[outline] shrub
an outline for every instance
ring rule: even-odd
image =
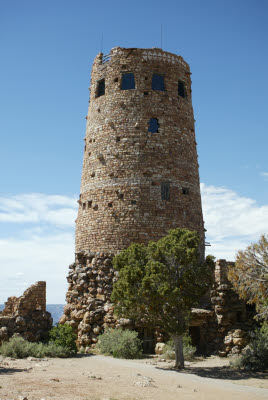
[[[76,340],[76,336],[73,332],[73,330],[71,326],[67,324],[58,324],[52,328],[49,333],[49,341],[50,343],[54,343],[56,346],[60,346],[65,348],[69,350],[69,352],[76,354],[77,352]]]
[[[57,357],[64,358],[70,356],[70,351],[64,347],[51,343],[46,344],[29,342],[19,336],[13,336],[8,342],[4,342],[0,347],[0,354],[6,357],[21,358],[25,358],[30,356],[39,358],[48,357]]]
[[[141,341],[138,338],[138,333],[134,331],[118,329],[107,329],[103,334],[99,336],[97,347],[102,354],[111,355],[116,358],[125,358],[127,359],[140,358],[142,353]]]
[[[244,351],[244,353],[235,359],[230,361],[230,365],[234,368],[247,370],[258,371],[264,371],[268,369],[268,324],[264,323],[262,327],[256,330],[252,337],[251,341],[249,345]]]
[[[192,360],[196,351],[196,347],[192,346],[191,338],[189,334],[185,333],[183,336],[183,352],[185,360],[188,361]],[[165,346],[163,352],[163,358],[171,360],[175,360],[175,347],[172,339],[165,344]]]

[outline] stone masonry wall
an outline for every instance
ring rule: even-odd
[[[204,353],[211,354],[216,352],[221,356],[225,356],[232,354],[240,353],[243,348],[247,345],[249,338],[248,332],[254,329],[256,322],[254,319],[254,310],[248,308],[245,301],[239,299],[238,295],[233,291],[230,283],[227,278],[227,268],[235,263],[221,259],[216,262],[214,278],[214,282],[209,295],[211,303],[206,305],[206,309],[202,308],[193,310],[193,315],[192,326],[198,326],[200,331],[200,347]]]
[[[117,274],[113,269],[112,264],[113,255],[110,253],[88,253],[87,255],[79,256],[74,264],[70,265],[67,279],[69,286],[66,298],[67,304],[64,309],[64,314],[59,323],[66,323],[72,326],[78,336],[77,343],[78,347],[92,347],[97,341],[98,335],[103,332],[106,327],[115,327],[116,324],[113,315],[113,307],[110,301],[112,286]]]
[[[89,106],[87,119],[81,187],[78,216],[76,223],[76,253],[87,251],[116,253],[134,242],[146,243],[150,240],[156,241],[167,234],[170,229],[180,227],[198,231],[201,240],[200,249],[204,254],[204,229],[201,202],[194,122],[191,95],[191,82],[189,65],[179,56],[157,49],[130,49],[115,47],[106,59],[101,53],[96,57],[92,68]],[[135,89],[121,90],[122,76],[126,73],[134,73]],[[162,75],[164,82],[164,90],[152,90],[152,74]],[[148,125],[151,118],[157,118],[159,125],[158,132],[152,133],[148,131]],[[162,199],[161,186],[164,182],[170,186],[170,199]],[[105,93],[98,97],[98,84],[105,79]],[[184,83],[185,97],[178,95],[178,80]]]
[[[71,265],[67,279],[69,286],[66,298],[67,302],[60,323],[67,323],[73,327],[78,336],[77,343],[79,347],[89,348],[94,347],[98,340],[98,335],[104,332],[107,327],[116,328],[120,327],[140,330],[139,322],[122,319],[116,320],[113,314],[114,307],[110,300],[113,284],[117,278],[117,273],[112,266],[113,255],[109,253],[88,253],[78,257],[77,262]],[[198,348],[199,352],[206,354],[218,353],[223,356],[240,352],[248,341],[248,331],[252,329],[254,324],[253,313],[247,311],[245,302],[240,300],[237,295],[232,289],[230,283],[227,279],[227,266],[233,263],[218,259],[215,269],[215,280],[206,303],[197,308],[192,310],[192,320],[190,326],[190,333],[194,339],[194,343]],[[161,342],[168,339],[163,327],[157,328],[154,332],[154,342]],[[194,338],[198,328],[198,339]]]
[[[52,326],[52,319],[50,313],[46,311],[46,282],[40,281],[29,287],[20,297],[9,297],[2,312],[0,312],[0,343],[5,340],[7,340],[12,337],[17,332],[27,340],[32,341],[40,341],[44,339]]]
[[[238,296],[232,289],[232,287],[227,277],[227,267],[235,264],[222,259],[217,261],[215,269],[215,281],[211,293],[211,298],[212,308],[214,312],[213,319],[210,324],[210,330],[207,337],[208,341],[214,345],[214,348],[218,349],[220,355],[225,356],[229,354],[239,353],[244,346],[248,343],[248,332],[254,329],[256,322],[254,319],[255,312],[251,307],[247,307],[245,301],[241,300]]]

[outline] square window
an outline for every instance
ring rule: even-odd
[[[165,90],[164,83],[164,76],[156,74],[153,74],[152,79],[152,90],[163,91]]]
[[[126,73],[122,75],[121,90],[126,90],[135,89],[135,81],[134,74],[132,73]]]
[[[182,194],[187,195],[189,195],[189,188],[182,188]]]

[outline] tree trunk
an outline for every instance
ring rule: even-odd
[[[180,368],[184,368],[184,361],[183,348],[182,335],[180,336],[175,335],[177,336],[172,336],[173,341],[175,346],[175,368],[182,369]]]

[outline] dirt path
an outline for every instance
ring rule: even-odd
[[[187,400],[254,400],[268,398],[268,374],[237,373],[227,367],[229,361],[215,357],[189,364],[184,372],[178,372],[172,369],[173,363],[160,362],[155,359],[133,360],[122,360],[101,356],[89,355],[69,359],[23,360],[0,359],[0,400],[21,400],[26,397],[30,400],[120,400],[176,400],[180,399]]]

